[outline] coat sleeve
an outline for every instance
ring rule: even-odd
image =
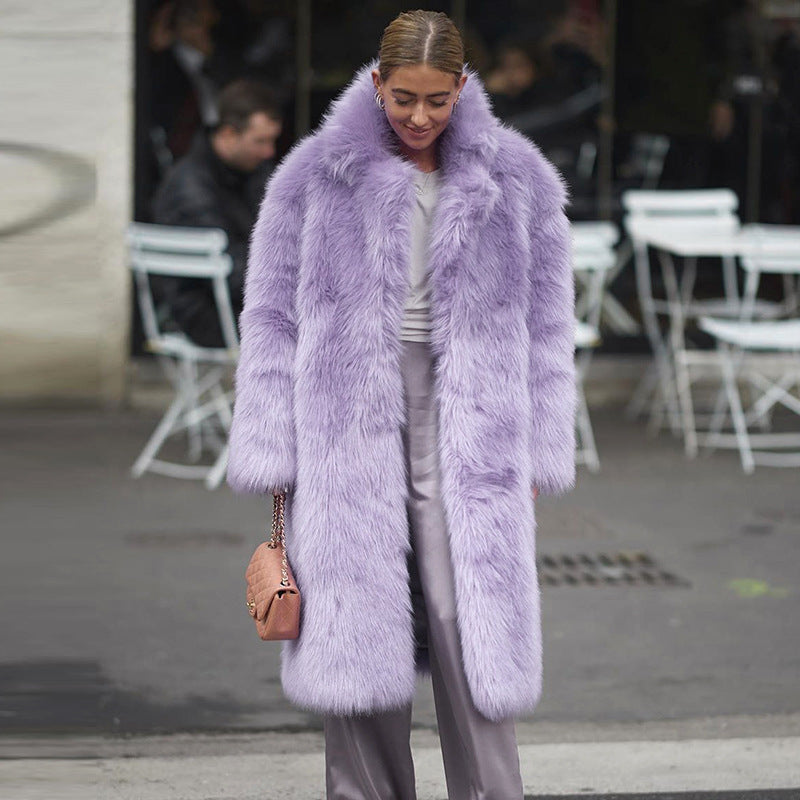
[[[532,222],[532,245],[531,300],[528,318],[530,341],[529,389],[532,405],[533,486],[542,494],[562,494],[573,488],[576,476],[575,455],[576,442],[575,421],[577,394],[575,360],[575,289],[571,256],[570,224],[562,205],[558,204]]]
[[[229,434],[227,483],[237,493],[264,493],[291,488],[295,479],[295,431],[293,407],[294,363],[297,334],[295,299],[299,258],[299,246],[303,217],[302,181],[295,177],[300,153],[297,146],[270,176],[251,236],[244,290],[244,305],[239,319],[240,353],[235,376],[235,397],[233,418]]]

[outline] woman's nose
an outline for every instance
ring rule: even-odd
[[[419,128],[425,127],[426,121],[426,116],[424,108],[422,105],[414,107],[412,114],[411,120],[412,124]]]

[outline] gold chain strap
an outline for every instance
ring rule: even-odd
[[[288,562],[285,543],[284,516],[284,507],[286,494],[285,491],[273,493],[274,502],[273,507],[272,533],[268,546],[274,549],[280,543],[282,550],[281,573],[282,576],[281,585],[289,586],[288,567]]]

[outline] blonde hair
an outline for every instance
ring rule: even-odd
[[[399,67],[424,63],[442,71],[452,73],[457,80],[461,77],[464,64],[464,47],[461,35],[455,24],[445,13],[422,10],[415,10],[401,13],[384,29],[381,39],[379,53],[379,70],[381,81],[387,81],[393,70]]]

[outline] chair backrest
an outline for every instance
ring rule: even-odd
[[[599,326],[604,285],[607,272],[616,265],[616,254],[614,248],[619,239],[619,230],[615,224],[610,222],[571,222],[572,261],[573,271],[589,273],[584,302],[577,304],[582,310],[578,315],[579,319],[595,327]]]
[[[800,275],[800,226],[760,224],[748,224],[745,229],[746,235],[765,247],[765,252],[743,256],[741,260],[743,267],[747,270],[756,270],[760,272],[790,275]]]
[[[800,226],[760,224],[748,224],[745,229],[747,236],[764,245],[765,252],[745,255],[740,259],[743,269],[750,273],[781,275],[783,282],[783,314],[795,315],[800,309]]]
[[[225,251],[228,243],[226,232],[217,228],[197,228],[170,226],[133,222],[128,225],[127,236],[130,268],[134,274],[145,336],[154,342],[164,336],[154,301],[150,279],[152,275],[206,279],[211,282],[225,346],[230,349],[238,349],[238,336],[227,281],[232,268],[232,260]]]
[[[611,250],[613,254],[613,248],[618,242],[620,235],[618,227],[613,222],[597,221],[579,221],[570,223],[572,240],[573,254],[579,254],[596,251],[606,252]],[[587,265],[587,269],[591,267]]]
[[[638,133],[632,137],[630,152],[626,162],[621,168],[624,174],[621,176],[628,179],[639,178],[641,188],[652,190],[658,186],[662,175],[667,153],[670,146],[670,139],[662,134]]]

